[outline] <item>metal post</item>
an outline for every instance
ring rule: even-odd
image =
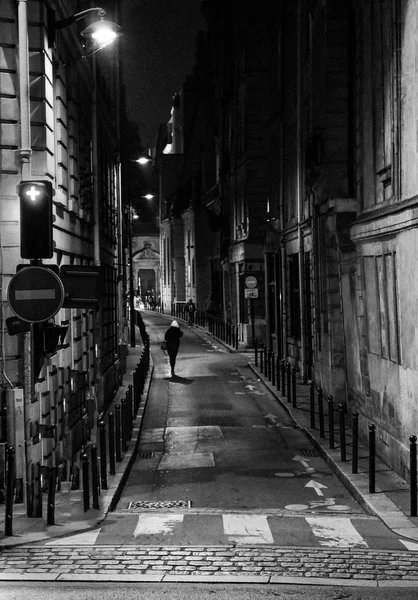
[[[13,498],[15,475],[15,451],[13,447],[8,447],[7,452],[7,476],[6,487],[5,510],[5,536],[13,536]]]
[[[109,473],[114,476],[116,467],[115,462],[115,421],[113,412],[109,412],[108,419],[108,428],[109,450]]]
[[[290,363],[287,363],[286,367],[287,371],[287,400],[290,404],[291,400],[291,367]]]
[[[339,419],[340,441],[340,451],[341,461],[344,462],[346,461],[346,447],[345,424],[345,409],[344,405],[340,403],[339,406]]]
[[[312,381],[309,382],[310,392],[310,425],[311,429],[315,429],[315,383]]]
[[[47,505],[47,525],[55,525],[55,502],[56,480],[56,469],[57,468],[53,467],[48,470],[48,482]]]
[[[352,417],[352,425],[353,439],[352,462],[352,473],[357,475],[358,471],[358,412],[353,410]]]
[[[83,496],[84,512],[88,511],[90,507],[90,503],[89,480],[89,463],[87,454],[83,453],[81,458],[82,460],[82,469],[83,491]]]
[[[268,361],[267,364],[267,377],[270,382],[271,380],[271,375],[272,369],[271,365],[272,359],[272,353],[271,349],[268,349],[267,352]]]
[[[281,380],[280,373],[280,359],[278,355],[276,357],[276,379],[277,377],[276,388],[279,389],[280,389],[280,378]]]
[[[411,435],[409,439],[410,441],[410,507],[411,517],[417,517],[417,436]]]
[[[128,409],[128,431],[129,433],[128,438],[130,441],[132,437],[133,421],[133,407],[132,403],[133,395],[133,386],[129,384],[128,389],[127,395]]]
[[[99,509],[99,486],[98,465],[98,461],[97,448],[94,444],[91,449],[92,474],[92,500],[94,509]]]
[[[127,448],[127,441],[126,420],[126,410],[127,412],[126,403],[126,399],[122,397],[121,402],[121,438],[122,452],[126,452]]]
[[[286,395],[286,363],[285,359],[282,359],[281,364],[281,376],[282,374],[281,381],[281,386],[282,396],[285,397]]]
[[[106,428],[104,420],[100,420],[99,425],[99,430],[100,452],[100,471],[101,487],[104,491],[108,489],[107,484],[107,463],[106,440]]]
[[[115,407],[115,447],[116,461],[120,463],[122,459],[121,454],[121,412],[120,405],[117,404]]]
[[[296,384],[296,368],[294,365],[292,368],[292,404],[295,409],[297,407],[297,403]]]
[[[260,370],[261,374],[263,373],[264,369],[264,357],[263,346],[261,343],[260,348]]]
[[[254,351],[255,363],[255,367],[258,367],[258,346],[257,339],[254,339]]]
[[[274,351],[272,351],[271,366],[271,382],[274,387],[276,384],[276,357]]]
[[[369,424],[369,484],[369,493],[375,493],[375,434],[376,426],[373,424]]]
[[[330,450],[335,448],[334,433],[334,423],[333,396],[329,394],[327,398],[328,402],[328,418],[329,424],[328,422],[329,428],[329,446]]]
[[[323,392],[321,387],[318,387],[317,390],[318,407],[319,415],[319,423],[320,437],[323,438],[325,437],[324,424],[323,400]]]

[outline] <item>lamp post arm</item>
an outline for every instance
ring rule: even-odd
[[[100,19],[106,15],[106,11],[99,7],[93,7],[95,8],[90,8],[82,11],[71,16],[65,19],[59,21],[55,21],[54,26],[55,29],[62,29],[83,18],[89,13],[93,11],[97,12]]]

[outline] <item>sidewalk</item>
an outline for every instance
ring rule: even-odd
[[[139,441],[140,427],[148,396],[153,370],[152,358],[150,355],[150,366],[137,416],[133,425],[132,438],[127,445],[127,451],[123,454],[121,462],[117,462],[115,475],[107,475],[108,490],[101,490],[99,498],[99,509],[91,508],[84,513],[82,490],[61,491],[56,494],[55,513],[55,525],[47,525],[47,494],[43,494],[43,516],[38,518],[30,518],[26,516],[26,509],[24,504],[13,504],[13,536],[5,536],[5,505],[0,505],[0,548],[27,544],[65,535],[70,535],[87,531],[101,523],[108,513],[116,503],[135,456],[136,447]],[[136,333],[136,348],[129,347],[129,353],[126,359],[126,372],[122,379],[122,384],[118,390],[109,408],[108,412],[121,401],[133,379],[133,374],[139,361],[143,346],[140,340],[139,329]]]

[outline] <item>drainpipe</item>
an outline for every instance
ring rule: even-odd
[[[18,53],[19,87],[20,131],[20,148],[18,152],[20,163],[21,179],[31,179],[31,144],[30,111],[29,55],[28,34],[27,0],[18,0]],[[33,363],[33,326],[31,323],[29,332],[23,335],[23,408],[25,429],[24,434],[24,454],[23,485],[26,489],[25,499],[27,515],[32,517],[33,511],[33,506],[29,492],[30,480],[28,469],[28,451],[26,437],[26,421],[34,394]]]
[[[301,333],[300,366],[300,378],[304,381],[306,377],[306,358],[305,337],[306,333],[305,329],[304,278],[304,244],[302,227],[303,213],[303,159],[302,144],[303,140],[302,131],[302,50],[301,46],[302,38],[302,2],[299,0],[297,12],[297,34],[298,38],[297,43],[297,106],[296,110],[297,116],[297,124],[296,139],[297,155],[296,164],[298,169],[296,186],[298,235],[298,242],[299,284],[300,296],[299,300],[300,306],[300,329]]]

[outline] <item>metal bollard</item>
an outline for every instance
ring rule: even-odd
[[[292,404],[295,409],[297,407],[297,403],[296,384],[296,368],[294,365],[292,368]]]
[[[267,368],[267,377],[269,381],[271,381],[272,365],[272,353],[271,349],[268,349],[267,352],[268,359]]]
[[[315,429],[315,383],[312,381],[309,382],[310,392],[310,425],[311,429]]]
[[[92,500],[94,509],[99,509],[99,484],[98,467],[97,448],[94,444],[91,449],[92,474]]]
[[[410,443],[410,512],[412,517],[417,517],[417,436],[411,435],[409,439]]]
[[[278,355],[276,357],[276,379],[277,377],[276,387],[279,391],[280,388],[280,378],[281,380],[280,373],[280,359]]]
[[[255,367],[258,367],[258,343],[256,337],[254,340],[254,353],[255,363]]]
[[[6,487],[5,510],[5,536],[13,536],[13,497],[15,477],[15,451],[13,447],[8,447],[7,452],[7,476]]]
[[[115,461],[115,421],[114,417],[113,412],[109,412],[108,419],[108,437],[109,445],[108,443],[109,451],[109,473],[114,476],[116,468]]]
[[[352,462],[352,473],[357,475],[358,471],[358,412],[353,410],[352,417],[352,425],[353,439]]]
[[[271,370],[271,382],[274,387],[276,384],[276,357],[274,351],[272,351]]]
[[[320,437],[323,438],[325,437],[324,422],[323,399],[323,392],[321,387],[318,387],[317,390],[318,407],[319,415],[319,425]]]
[[[48,481],[47,504],[47,525],[55,525],[55,502],[56,480],[56,469],[57,468],[53,467],[48,470]]]
[[[281,364],[281,386],[282,396],[285,397],[286,395],[286,363],[285,359],[282,359]]]
[[[100,473],[101,487],[104,491],[108,489],[107,484],[107,463],[106,440],[106,428],[105,423],[102,419],[99,423],[99,429],[100,451]]]
[[[128,439],[130,440],[132,439],[133,421],[133,413],[134,415],[133,406],[133,386],[129,384],[128,389],[127,395],[128,415]]]
[[[264,373],[266,377],[268,374],[268,351],[267,346],[265,343],[263,348],[264,354]]]
[[[127,441],[126,420],[127,422],[126,414],[127,410],[126,403],[126,399],[122,397],[121,402],[121,442],[122,452],[126,452],[127,448]]]
[[[376,443],[375,438],[375,434],[376,426],[373,424],[369,424],[369,484],[369,493],[375,493],[375,451],[376,453],[375,446]]]
[[[329,428],[329,446],[330,450],[335,448],[334,429],[334,416],[333,397],[332,395],[328,395],[327,399],[328,403],[328,418],[329,424],[328,422]]]
[[[121,412],[120,405],[117,404],[115,407],[115,453],[117,462],[121,462],[122,459],[121,454]]]
[[[340,453],[341,461],[344,462],[346,461],[346,447],[345,424],[345,409],[344,405],[340,403],[339,406],[339,419],[340,441]]]
[[[83,492],[83,498],[84,512],[88,511],[90,507],[90,503],[89,480],[89,463],[87,454],[83,453],[81,458],[82,460],[82,470]]]
[[[260,348],[260,373],[262,374],[264,370],[264,363],[263,359],[264,355],[263,350],[263,346],[261,343]]]
[[[290,404],[291,400],[291,367],[290,363],[287,363],[286,367],[287,371],[287,400]]]

